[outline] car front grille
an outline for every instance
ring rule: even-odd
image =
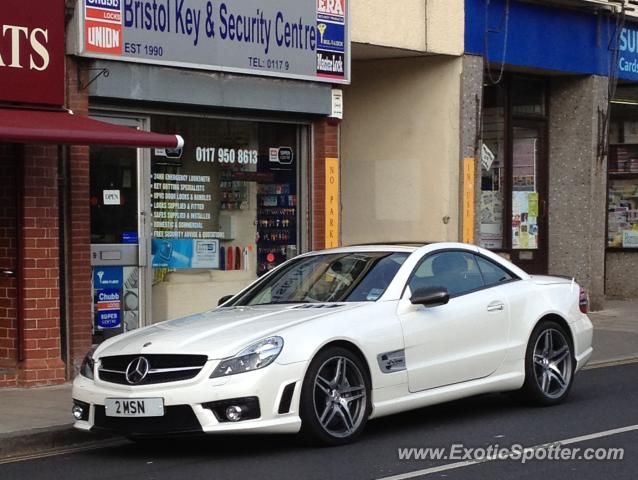
[[[129,418],[121,417],[107,417],[105,411],[105,407],[101,405],[95,405],[94,428],[116,432],[125,435],[154,435],[188,433],[202,432],[202,427],[194,413],[192,408],[188,405],[183,405],[169,406],[165,407],[164,416],[158,417]]]
[[[98,375],[99,379],[106,382],[127,385],[145,385],[174,382],[191,379],[197,376],[204,366],[209,357],[202,355],[148,354],[144,355],[125,355],[104,357],[100,358],[100,364],[98,368]],[[126,372],[129,365],[141,357],[147,360],[149,368],[147,374],[140,382],[128,382]]]

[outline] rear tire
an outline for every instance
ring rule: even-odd
[[[554,321],[546,320],[538,324],[532,333],[527,347],[525,361],[525,382],[520,391],[516,392],[515,397],[528,403],[544,406],[555,405],[565,400],[573,383],[575,362],[573,354],[573,347],[568,333],[563,326]]]
[[[368,372],[362,360],[350,351],[341,347],[330,347],[319,352],[310,365],[303,382],[300,403],[300,414],[302,422],[301,434],[308,441],[325,445],[340,445],[352,442],[360,435],[366,425],[370,410],[371,384]]]

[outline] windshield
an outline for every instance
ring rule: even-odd
[[[294,303],[353,302],[376,301],[382,295],[409,254],[401,252],[396,253],[386,252],[363,252],[361,253],[348,253],[316,255],[300,258],[259,282],[232,304],[237,306]]]

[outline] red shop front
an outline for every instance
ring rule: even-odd
[[[81,95],[90,74],[65,56],[65,0],[3,0],[0,33],[0,217],[0,387],[47,385],[61,383],[71,376],[69,359],[83,354],[91,344],[91,328],[73,328],[66,319],[73,318],[74,311],[90,311],[91,300],[83,283],[90,283],[90,207],[88,203],[88,145],[181,148],[182,139],[174,135],[158,134],[100,122],[89,118],[85,95]]]

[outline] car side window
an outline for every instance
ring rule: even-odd
[[[352,302],[375,301],[383,295],[407,257],[404,253],[394,253],[378,260],[369,270],[361,281],[348,296],[347,300]]]
[[[511,280],[515,277],[503,268],[488,260],[477,255],[476,259],[483,277],[486,286],[491,286],[506,282]]]
[[[427,256],[415,270],[409,282],[409,287],[412,292],[419,288],[436,287],[445,287],[451,296],[458,296],[484,287],[484,281],[474,256],[469,253],[457,251],[448,251]]]

